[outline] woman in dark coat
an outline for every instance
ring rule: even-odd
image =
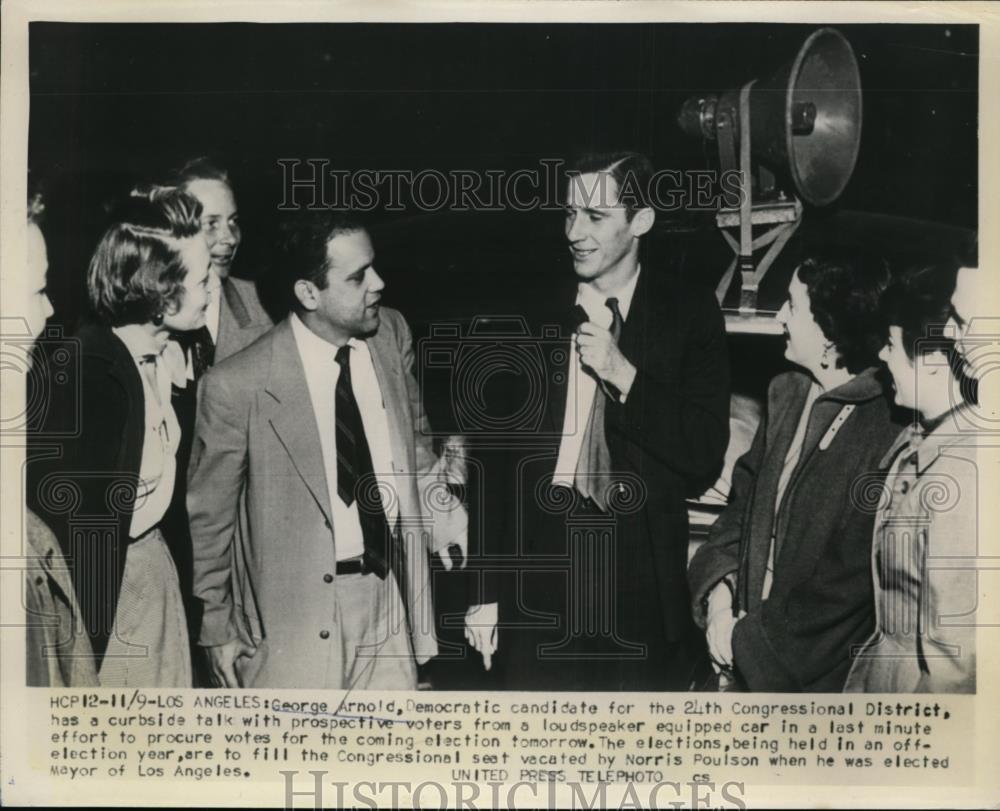
[[[56,533],[71,564],[73,580],[103,686],[186,687],[192,683],[186,624],[175,568],[167,550],[161,524],[173,491],[179,428],[171,403],[171,385],[186,385],[184,354],[169,333],[200,328],[208,301],[209,253],[199,233],[200,204],[184,192],[169,191],[130,201],[119,221],[104,232],[88,269],[88,292],[95,319],[81,327],[70,346],[75,358],[64,366],[78,373],[72,389],[77,395],[54,403],[43,437],[63,437],[48,458],[35,460],[29,470],[39,510]]]
[[[688,568],[696,621],[706,630],[709,652],[722,678],[754,691],[841,691],[851,662],[851,648],[864,642],[874,626],[870,557],[874,505],[870,496],[882,479],[877,465],[901,428],[891,420],[890,405],[874,372],[883,331],[878,319],[878,297],[888,280],[885,268],[860,256],[830,255],[806,260],[793,274],[788,299],[776,316],[786,335],[786,358],[801,368],[775,377],[769,388],[766,411],[750,450],[736,463],[729,503]]]

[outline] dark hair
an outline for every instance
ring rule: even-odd
[[[327,245],[332,239],[340,234],[366,230],[365,223],[356,212],[349,210],[336,211],[306,212],[290,217],[279,225],[280,239],[281,271],[284,278],[284,287],[293,307],[298,308],[298,301],[293,292],[294,284],[300,280],[310,281],[320,289],[326,289],[328,265]]]
[[[653,165],[646,156],[636,152],[624,151],[587,153],[576,156],[567,167],[567,178],[571,180],[575,176],[594,173],[606,173],[615,180],[618,190],[618,197],[616,201],[624,206],[627,218],[630,222],[638,211],[651,206],[651,196],[650,189],[654,172]],[[613,201],[597,201],[610,205]],[[605,191],[601,185],[600,192]]]
[[[183,282],[188,270],[180,257],[178,240],[196,236],[199,232],[200,204],[192,195],[175,188],[156,187],[143,194],[133,193],[118,214],[117,222],[107,229],[99,242],[90,262],[87,279],[90,302],[97,317],[110,326],[147,323],[157,315],[180,307],[183,296]]]
[[[216,180],[224,183],[231,187],[228,171],[212,158],[208,156],[200,156],[191,159],[169,173],[169,182],[173,185],[183,188],[189,183],[196,180]]]
[[[910,360],[939,351],[943,353],[956,380],[965,402],[976,403],[978,399],[977,382],[970,376],[966,360],[958,349],[954,336],[947,332],[946,325],[952,312],[951,297],[954,292],[958,268],[965,265],[962,258],[956,256],[949,261],[911,267],[894,280],[882,297],[880,309],[887,336],[890,325],[900,327],[903,349]]]
[[[958,267],[955,261],[911,267],[897,277],[881,297],[881,312],[886,335],[890,326],[900,327],[903,347],[909,359],[913,360],[916,356],[942,351],[947,355],[955,351],[953,337],[946,335],[944,328],[951,313],[950,299],[954,291]]]
[[[825,337],[834,344],[837,351],[837,366],[855,374],[876,363],[878,354],[884,342],[884,327],[879,318],[879,298],[889,282],[889,270],[884,260],[858,251],[827,251],[811,257],[802,262],[797,269],[798,279],[806,285],[813,317]]]

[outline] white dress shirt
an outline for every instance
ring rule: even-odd
[[[335,420],[335,393],[341,367],[336,360],[338,347],[317,336],[293,313],[290,318],[293,333],[304,369],[319,435],[333,524],[337,561],[361,556],[365,550],[356,499],[348,508],[338,495]],[[350,366],[352,387],[362,419],[375,473],[383,496],[383,506],[389,526],[394,526],[398,515],[398,499],[394,494],[399,490],[393,472],[388,419],[368,345],[365,341],[352,338],[347,344],[351,347]]]
[[[598,387],[593,375],[583,372],[574,334],[570,340],[570,358],[567,385],[567,395],[561,439],[553,481],[554,485],[574,486],[576,470],[590,413]],[[606,293],[600,293],[588,283],[582,282],[578,285],[576,301],[587,313],[589,320],[606,330],[612,327],[613,315],[606,303],[607,298],[617,298],[623,321],[627,319],[641,268],[624,286],[617,290]]]
[[[113,328],[114,334],[123,342],[135,361],[143,385],[144,403],[144,427],[138,487],[129,530],[130,537],[138,538],[161,521],[170,503],[173,494],[176,466],[176,452],[180,436],[180,427],[171,403],[171,384],[184,385],[184,359],[182,350],[176,342],[167,340],[165,345],[158,344],[151,334],[137,324]],[[157,359],[151,362],[144,359],[152,354]]]
[[[221,298],[223,294],[222,281],[213,267],[209,272],[209,302],[205,314],[206,324],[214,344],[218,343],[219,328],[221,305]]]

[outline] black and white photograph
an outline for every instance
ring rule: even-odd
[[[135,762],[114,764],[115,726],[90,756],[79,733],[51,730],[52,781],[65,761],[121,775],[235,777],[278,781],[293,760],[343,728],[391,726],[376,758],[335,753],[356,780],[369,765],[441,763],[475,783],[666,783],[672,771],[628,769],[652,756],[573,754],[571,739],[533,737],[538,729],[605,732],[599,723],[573,728],[577,693],[644,733],[660,762],[715,787],[796,747],[794,715],[845,716],[810,729],[809,768],[852,734],[909,735],[903,756],[862,742],[869,782],[931,780],[935,769],[958,771],[959,747],[938,759],[931,727],[961,739],[949,716],[972,719],[990,706],[997,551],[986,530],[996,477],[996,270],[979,254],[992,192],[983,163],[984,106],[998,79],[982,23],[970,14],[861,22],[844,15],[779,21],[760,3],[743,21],[578,17],[564,5],[518,19],[269,19],[43,15],[22,28],[26,85],[3,97],[25,116],[17,140],[4,136],[4,234],[17,227],[25,253],[5,254],[3,321],[5,536],[4,705],[14,695],[64,695],[79,724],[90,695],[161,711]],[[195,768],[163,707],[271,710],[276,729],[250,754]],[[451,711],[468,714],[454,757],[389,716],[423,706],[429,730]],[[954,785],[983,785],[972,760],[986,740],[974,737]],[[707,739],[729,732],[722,708],[747,717],[711,756]],[[221,761],[222,733],[200,714],[186,731],[211,735]],[[148,769],[174,734],[167,771]],[[874,774],[886,753],[897,758],[895,777]],[[660,712],[677,735],[655,739]],[[748,807],[723,791],[713,805]]]

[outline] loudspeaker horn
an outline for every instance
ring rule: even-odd
[[[753,82],[749,91],[751,150],[754,158],[778,176],[791,180],[799,198],[815,206],[828,205],[839,197],[853,173],[860,144],[862,113],[861,85],[857,62],[850,44],[840,32],[832,28],[824,28],[811,33],[793,59],[767,79]],[[678,117],[679,126],[688,134],[719,141],[720,161],[724,169],[736,167],[735,145],[739,140],[739,107],[740,89],[735,89],[720,96],[694,97],[686,101]]]

